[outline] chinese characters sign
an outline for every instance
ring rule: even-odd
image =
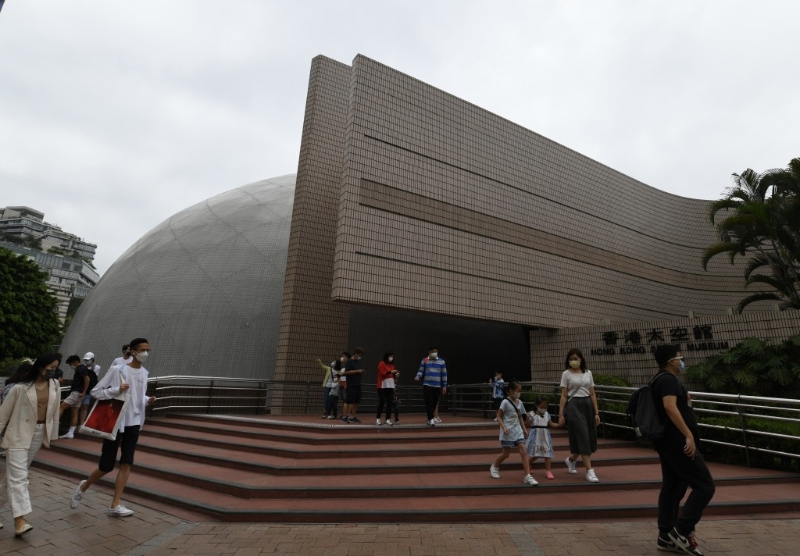
[[[708,351],[729,349],[728,341],[715,341],[713,334],[712,325],[697,325],[692,327],[657,328],[647,329],[634,329],[603,332],[602,337],[603,347],[591,349],[591,355],[639,354],[654,351],[656,346],[665,343],[681,345],[681,351]]]

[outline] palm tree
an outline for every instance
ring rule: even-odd
[[[727,254],[731,263],[739,256],[748,258],[744,276],[746,287],[756,283],[765,286],[762,290],[741,300],[738,307],[740,314],[747,305],[759,301],[777,301],[781,310],[792,308],[800,309],[800,158],[794,158],[786,169],[773,169],[759,174],[749,168],[740,174],[733,174],[734,185],[727,190],[723,198],[712,203],[709,209],[709,215],[718,232],[720,241],[705,250],[702,259],[703,268],[707,269],[708,262],[718,255]],[[724,218],[717,224],[717,216],[724,211]]]

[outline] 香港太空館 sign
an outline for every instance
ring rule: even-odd
[[[647,330],[633,329],[618,331],[607,331],[602,334],[603,347],[591,349],[590,354],[594,356],[599,355],[625,355],[642,354],[655,351],[656,346],[667,343],[679,345],[682,351],[690,352],[695,351],[716,351],[729,349],[729,341],[714,340],[712,325],[697,325],[693,327],[653,328]]]

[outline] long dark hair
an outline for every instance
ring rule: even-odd
[[[569,361],[572,356],[576,355],[580,357],[580,368],[583,373],[587,370],[587,366],[586,361],[580,349],[574,348],[569,350],[565,359],[565,369],[571,369]]]
[[[387,364],[389,364],[389,358],[390,356],[394,356],[394,352],[390,351],[386,351],[383,357],[383,362]]]
[[[7,378],[4,384],[6,385],[13,384],[20,382],[21,377],[25,376],[30,369],[34,366],[30,363],[26,362],[18,366],[11,376]]]
[[[54,353],[49,353],[51,354],[40,355],[34,362],[30,369],[21,377],[19,382],[24,382],[29,383],[34,381],[44,368],[51,364],[52,362],[60,360],[59,359],[58,355]]]

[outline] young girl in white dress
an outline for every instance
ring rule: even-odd
[[[500,479],[499,467],[504,460],[508,458],[512,449],[517,449],[521,457],[525,475],[523,482],[527,485],[534,486],[539,483],[530,475],[529,461],[524,446],[527,433],[525,425],[525,409],[520,397],[522,388],[519,382],[512,380],[506,385],[506,395],[497,411],[497,420],[500,426],[500,433],[499,438],[502,451],[490,468],[490,476],[495,479]]]
[[[552,439],[549,428],[558,428],[558,424],[552,421],[551,417],[548,411],[549,400],[543,396],[536,400],[536,411],[531,411],[528,415],[528,423],[530,427],[530,432],[526,444],[526,449],[531,465],[538,457],[543,457],[545,462],[546,476],[549,480],[555,479],[551,469],[551,461],[554,456]]]

